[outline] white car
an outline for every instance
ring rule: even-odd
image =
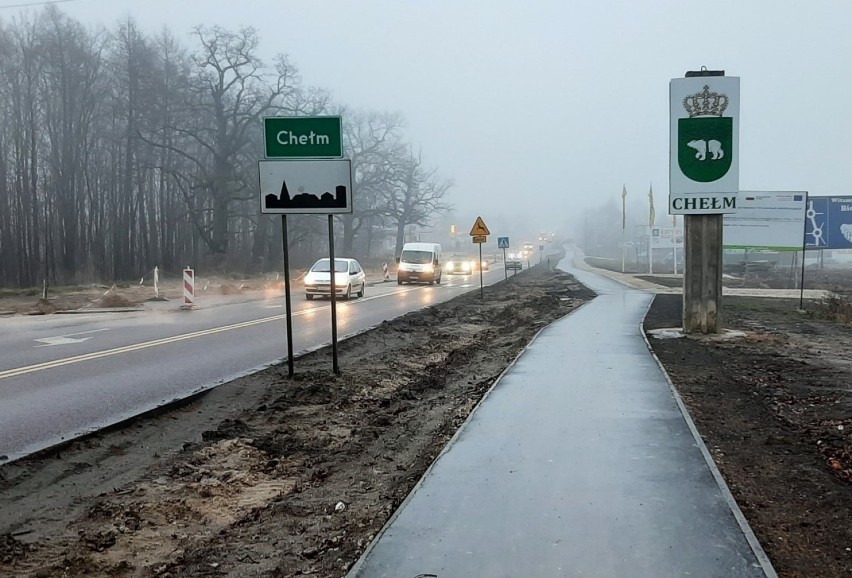
[[[364,296],[366,281],[366,275],[357,260],[349,258],[335,258],[335,276],[336,294],[345,298],[351,298],[353,293],[360,297]],[[331,296],[330,284],[331,285],[330,259],[324,258],[319,260],[313,265],[304,278],[304,283],[307,300],[311,300],[315,296]]]

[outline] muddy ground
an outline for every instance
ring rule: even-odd
[[[136,421],[39,456],[0,467],[0,576],[309,576],[328,577],[343,576],[495,380],[543,326],[572,311],[592,294],[566,274],[535,267],[486,290],[484,301],[477,292],[398,318],[340,344],[341,376],[332,375],[329,351],[321,350],[297,360],[295,378],[287,378],[286,368],[274,368],[231,382],[176,409]]]
[[[744,337],[726,341],[703,339],[651,339],[652,347],[666,368],[737,501],[778,572],[783,578],[852,577],[852,379],[852,327],[843,321],[852,321],[849,304],[839,301],[806,304],[807,313],[797,312],[798,300],[725,297],[724,304],[726,327],[746,332]],[[646,318],[645,329],[680,326],[681,296],[658,295]]]
[[[484,303],[475,293],[386,323],[341,345],[341,377],[331,376],[329,353],[321,350],[299,360],[294,380],[276,367],[223,386],[182,406],[70,444],[53,452],[0,467],[0,576],[343,576],[495,379],[542,326],[570,312],[591,295],[567,275],[533,268],[509,283],[487,288]],[[726,324],[746,334],[734,340],[696,339],[651,340],[737,500],[782,578],[852,577],[852,328],[852,307],[843,299],[806,304],[807,313],[797,312],[798,301],[726,297]],[[645,323],[648,329],[680,325],[680,296],[658,295]]]

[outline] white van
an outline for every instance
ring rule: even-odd
[[[405,282],[424,282],[440,284],[442,275],[442,261],[440,244],[434,243],[405,243],[398,261],[398,284]]]

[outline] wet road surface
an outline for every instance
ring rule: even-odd
[[[600,295],[568,317],[546,328],[490,393],[351,572],[349,578],[412,578],[416,576],[513,578],[520,577],[775,577],[774,571],[747,526],[738,522],[727,491],[719,486],[661,370],[647,348],[638,327],[653,297],[591,273],[575,270],[565,261],[560,265]]]

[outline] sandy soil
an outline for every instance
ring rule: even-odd
[[[343,576],[488,389],[541,327],[570,312],[593,295],[566,274],[535,267],[486,290],[482,301],[477,292],[396,319],[340,344],[341,376],[332,376],[329,351],[322,350],[298,359],[296,378],[286,378],[286,368],[273,368],[220,387],[179,407],[90,437],[42,455],[0,467],[0,576]]]
[[[0,466],[0,576],[343,576],[492,383],[541,326],[565,314],[592,296],[569,276],[536,268],[519,274],[511,283],[488,288],[483,303],[476,293],[386,323],[341,345],[342,376],[331,376],[329,351],[318,351],[299,360],[294,380],[276,367],[226,385],[160,415],[144,418],[34,458]],[[798,313],[796,300],[725,298],[726,323],[746,335],[727,341],[699,338],[650,341],[671,376],[737,500],[782,578],[852,577],[852,326],[852,307],[842,299],[807,304],[808,314]],[[680,296],[659,295],[645,320],[648,329],[680,325]]]

